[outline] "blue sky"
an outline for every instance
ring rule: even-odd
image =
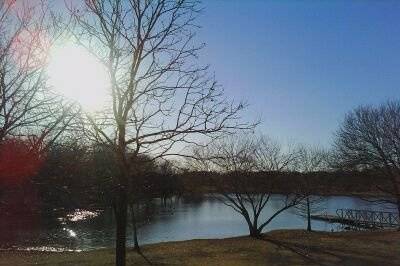
[[[316,1],[209,0],[203,2],[204,10],[198,22],[202,27],[198,37],[207,44],[202,54],[202,61],[209,64],[230,97],[246,100],[250,105],[245,115],[246,119],[262,118],[262,124],[258,130],[280,139],[325,146],[330,144],[333,134],[346,112],[361,104],[376,104],[389,99],[400,99],[400,1]]]

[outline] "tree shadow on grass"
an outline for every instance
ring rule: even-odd
[[[376,251],[371,253],[370,251],[361,249],[361,247],[357,249],[351,248],[345,244],[338,243],[337,246],[321,246],[313,244],[299,243],[295,243],[287,241],[282,241],[271,237],[265,236],[260,240],[266,241],[279,247],[290,251],[302,257],[305,261],[307,263],[318,265],[380,265],[384,264],[391,265],[397,265],[396,263],[392,263],[396,260],[393,256],[393,262],[391,257],[387,255]]]
[[[148,257],[143,253],[141,249],[135,250],[137,249],[133,250],[133,252],[137,254],[143,258],[145,262],[149,265],[159,265],[157,264],[152,263]]]
[[[269,237],[264,236],[260,240],[268,242],[280,248],[282,248],[290,251],[298,255],[304,259],[307,263],[311,263],[317,265],[339,265],[343,263],[344,259],[336,254],[324,250],[318,249],[314,247],[310,248],[309,246],[277,240]],[[339,260],[338,261],[330,263],[325,263],[320,260],[321,259],[314,258],[311,256],[311,252],[315,252],[319,254],[323,254],[334,257]]]

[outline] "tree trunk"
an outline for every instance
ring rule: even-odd
[[[261,232],[256,228],[252,228],[250,231],[250,237],[256,238],[260,238],[261,236]]]
[[[120,189],[118,192],[117,198],[115,206],[116,228],[116,266],[126,266],[126,240],[127,218],[127,211],[128,205],[127,203],[126,192],[124,189]]]
[[[240,213],[245,219],[249,229],[250,237],[257,238],[261,237],[260,236],[259,230],[257,230],[257,224],[258,224],[256,219],[252,222],[249,215],[248,214],[245,210]]]
[[[256,228],[253,224],[249,223],[248,224],[250,235],[250,237],[256,238],[260,238],[261,236],[261,232],[257,227]]]
[[[138,240],[137,233],[136,218],[134,208],[132,203],[131,206],[131,216],[133,229],[134,239],[134,250],[138,252],[140,252],[140,248]]]
[[[400,196],[398,196],[397,201],[398,216],[399,222],[400,220]],[[397,229],[397,231],[400,231],[400,223]]]
[[[398,175],[393,177],[392,176],[392,180],[394,187],[394,192],[396,199],[398,215],[398,219],[400,220],[400,179]],[[399,224],[397,231],[400,231],[400,226]]]
[[[307,206],[307,231],[312,231],[311,224],[311,217],[310,204],[309,197],[306,198]]]

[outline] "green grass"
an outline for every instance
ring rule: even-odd
[[[343,233],[309,232],[298,230],[281,230],[271,232],[264,235],[263,239],[255,240],[248,237],[242,237],[222,239],[195,240],[147,245],[142,248],[145,256],[155,265],[286,265],[400,265],[400,232],[396,231],[374,232],[349,232]],[[114,259],[113,250],[105,249],[95,251],[76,253],[22,252],[16,252],[6,251],[0,252],[0,265],[76,265],[113,265]],[[128,265],[148,265],[144,258],[128,249]]]

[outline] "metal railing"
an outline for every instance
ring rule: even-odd
[[[377,227],[393,227],[400,226],[400,219],[398,214],[393,212],[377,211],[366,210],[346,209],[336,209],[336,213],[339,218],[355,224],[355,225],[359,225]]]

